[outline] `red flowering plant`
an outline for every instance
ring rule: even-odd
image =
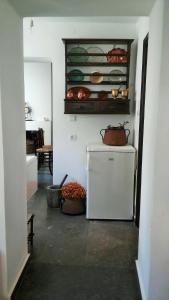
[[[79,183],[75,182],[68,182],[70,183],[66,183],[62,188],[62,196],[64,199],[75,200],[80,200],[85,199],[86,195],[86,191],[85,190]]]

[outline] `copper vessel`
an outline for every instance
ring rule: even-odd
[[[119,89],[112,89],[112,97],[115,98],[117,97],[119,93]]]
[[[114,48],[108,52],[107,55],[107,62],[110,63],[127,63],[128,59],[127,55],[127,51],[121,48]]]
[[[123,123],[125,124],[120,124],[120,126],[114,127],[110,126],[110,125],[105,129],[100,130],[100,135],[102,136],[102,140],[104,144],[114,146],[122,146],[127,144],[128,143],[128,139],[130,132],[130,130],[129,129],[125,129],[124,127],[127,122]],[[103,134],[104,131],[104,136]]]
[[[128,89],[123,89],[125,90],[121,90],[121,96],[125,98],[129,97],[128,96]]]

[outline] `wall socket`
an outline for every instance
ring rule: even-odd
[[[77,139],[77,135],[76,134],[72,134],[71,136],[70,134],[70,140],[72,141],[76,141]]]

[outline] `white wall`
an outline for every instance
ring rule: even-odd
[[[59,183],[66,172],[69,176],[69,180],[77,180],[85,185],[86,183],[86,171],[85,167],[86,161],[86,146],[88,143],[101,141],[99,134],[100,129],[104,128],[111,123],[115,125],[126,120],[130,120],[130,128],[132,132],[130,139],[131,143],[133,136],[133,117],[128,115],[124,116],[116,115],[77,115],[77,121],[70,121],[70,115],[64,115],[64,101],[65,87],[64,78],[65,74],[64,53],[64,43],[62,42],[62,38],[130,38],[136,38],[136,28],[135,24],[125,23],[97,23],[96,19],[94,23],[82,22],[58,22],[35,18],[34,21],[34,27],[30,31],[30,19],[25,19],[24,24],[24,55],[27,57],[44,57],[52,61],[53,67],[53,132],[54,154],[54,182]],[[76,135],[78,140],[70,140],[70,135]]]
[[[0,185],[2,192],[0,199],[0,208],[2,208],[2,218],[0,218],[0,230],[3,229],[3,238],[0,243],[1,251],[7,263],[6,268],[7,276],[3,279],[6,284],[5,296],[9,296],[18,278],[19,273],[22,268],[24,263],[27,258],[27,247],[26,202],[26,183],[25,143],[24,112],[23,68],[22,37],[22,22],[13,9],[6,0],[0,0],[0,75],[1,97],[2,120],[0,120],[2,124],[2,131],[0,126],[0,141],[3,146],[3,157],[0,151],[0,160],[4,159],[4,175],[3,172],[3,163],[0,172]],[[4,243],[4,238],[6,238],[6,250]],[[4,198],[3,195],[3,183],[4,185]]]
[[[51,63],[47,62],[32,61],[28,61],[24,63],[24,71],[25,93],[25,100],[32,109],[32,120],[39,121],[44,121],[44,117],[51,121]]]
[[[2,121],[1,102],[1,86],[0,89],[0,167],[0,196],[0,245],[0,299],[4,300],[5,296],[5,292],[7,289],[7,274],[6,255],[6,237],[5,218],[5,204],[4,185],[4,165],[3,158],[4,160],[3,154],[3,150]],[[0,74],[0,83],[1,81],[1,72]],[[0,69],[1,71],[1,67],[0,65]]]
[[[149,31],[149,17],[140,17],[137,23],[138,38],[137,51],[137,55],[136,74],[136,80],[135,84],[136,96],[136,106],[135,113],[134,132],[134,145],[138,150],[138,143],[139,129],[139,125],[140,105],[141,87],[142,65],[143,45],[143,41]]]
[[[144,300],[169,300],[169,286],[168,282],[169,274],[169,256],[168,252],[169,246],[169,236],[168,232],[169,224],[169,168],[169,157],[168,153],[169,147],[169,129],[168,125],[169,115],[169,103],[168,99],[169,89],[168,81],[169,75],[169,39],[168,35],[169,13],[169,2],[165,1],[157,0],[150,16],[149,43],[147,73],[147,86],[145,112],[145,129],[144,138],[143,161],[141,200],[141,211],[139,241],[139,252],[137,264],[138,268],[143,297]]]

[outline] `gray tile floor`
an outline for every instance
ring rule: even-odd
[[[48,175],[40,174],[40,183],[38,191],[29,203],[29,211],[35,214],[35,232],[34,245],[31,258],[18,288],[12,298],[14,300],[70,300],[141,300],[135,265],[135,261],[137,253],[137,236],[138,232],[133,223],[112,221],[87,221],[84,216],[69,216],[61,214],[58,209],[48,209],[46,203],[46,195],[44,186],[44,182],[50,183],[51,179]]]

